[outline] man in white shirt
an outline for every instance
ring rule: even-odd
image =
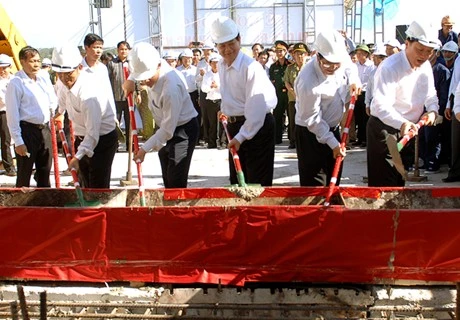
[[[260,184],[267,187],[272,185],[274,165],[274,118],[271,112],[277,103],[276,92],[260,63],[241,52],[241,38],[235,22],[227,17],[220,17],[211,24],[211,36],[222,58],[218,65],[222,97],[221,110],[228,118],[228,130],[232,138],[228,144],[228,148],[235,147],[239,156],[246,182]],[[237,184],[238,180],[233,162],[229,160],[230,170],[230,184]]]
[[[210,58],[209,62],[212,69],[204,75],[202,83],[201,90],[207,96],[202,107],[203,107],[204,114],[207,118],[209,125],[207,133],[208,139],[208,144],[207,148],[209,149],[221,147],[227,143],[225,138],[222,136],[223,132],[222,128],[219,129],[218,113],[220,110],[221,101],[220,86],[220,80],[218,70],[218,63],[221,57],[217,54],[213,53]]]
[[[160,59],[158,51],[150,44],[141,42],[134,46],[130,56],[133,69],[129,78],[122,87],[128,93],[134,90],[134,80],[139,81],[147,87],[149,98],[149,107],[159,128],[144,144],[135,154],[134,161],[143,161],[146,153],[151,150],[158,151],[162,171],[162,175],[165,188],[186,188],[192,155],[198,138],[199,128],[196,111],[188,94],[185,80],[182,74],[168,65],[166,61]]]
[[[356,67],[351,61],[347,53],[343,36],[336,31],[331,31],[320,32],[315,41],[317,53],[300,71],[294,84],[294,90],[296,94],[296,108],[295,123],[296,145],[300,182],[300,186],[325,186],[329,184],[337,157],[345,157],[346,149],[340,145],[340,122],[344,113],[344,106],[350,99],[350,93],[358,90],[360,83]],[[340,182],[341,170],[337,178],[337,186]]]
[[[197,67],[192,64],[193,54],[192,49],[185,49],[181,54],[180,59],[182,64],[176,69],[183,74],[186,81],[187,86],[187,90],[189,94],[192,101],[194,107],[198,114],[197,118],[199,123],[201,123],[201,112],[205,112],[199,104],[199,91],[197,86],[196,79]]]
[[[28,46],[21,49],[19,53],[20,62],[23,69],[15,74],[9,83],[6,91],[7,119],[9,129],[15,148],[17,167],[17,174],[16,187],[29,187],[34,164],[36,170],[35,179],[38,187],[50,187],[50,172],[52,161],[52,153],[51,134],[49,126],[50,114],[57,108],[57,99],[52,85],[49,76],[41,71],[41,61],[38,50]]]
[[[405,182],[403,177],[396,169],[394,165],[386,143],[386,134],[394,135],[397,141],[411,130],[418,132],[416,124],[420,119],[426,107],[427,125],[433,125],[437,116],[438,108],[438,99],[436,93],[431,65],[428,60],[437,44],[436,31],[415,21],[407,29],[406,49],[387,58],[378,68],[375,75],[373,97],[370,108],[370,117],[367,127],[367,148],[368,182],[369,186],[404,186]],[[411,166],[413,162],[413,148],[415,139],[412,139],[401,152],[401,157],[405,167]]]
[[[53,69],[57,74],[59,80],[63,85],[58,93],[60,102],[58,116],[66,112],[73,125],[75,133],[75,144],[76,152],[69,164],[69,170],[73,168],[78,169],[80,184],[86,188],[110,188],[110,181],[112,164],[118,145],[118,139],[116,128],[115,115],[111,105],[111,98],[113,101],[113,94],[104,90],[100,91],[100,77],[94,74],[84,72],[79,51],[77,47],[62,47],[53,49],[52,62]]]

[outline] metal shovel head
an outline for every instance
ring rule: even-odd
[[[395,136],[390,134],[386,134],[386,143],[394,165],[397,170],[402,176],[405,181],[407,177],[407,173],[404,167],[400,153],[397,145],[398,143]]]

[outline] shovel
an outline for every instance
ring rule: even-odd
[[[338,175],[340,170],[343,159],[343,156],[338,156],[334,166],[330,183],[324,206],[330,206],[330,199],[335,188],[338,179]],[[348,113],[341,139],[340,147],[344,149],[349,134],[349,130],[352,119],[354,109],[356,100],[356,95],[354,92],[351,97],[350,105],[349,106]]]
[[[401,157],[400,152],[404,147],[416,134],[415,130],[411,129],[410,131],[401,138],[399,142],[397,141],[395,136],[387,133],[386,130],[384,133],[386,137],[386,143],[394,165],[396,169],[402,176],[406,181],[407,177],[407,173],[404,167]],[[419,129],[426,124],[428,118],[424,117],[416,125],[417,129]]]
[[[53,120],[52,120],[54,116],[53,111],[54,110],[50,109],[51,117],[51,121],[49,122],[50,126],[52,144],[53,160],[53,164],[55,180],[55,187],[57,188],[61,188],[60,181],[59,165],[57,141],[55,124]]]
[[[64,205],[67,207],[73,207],[77,206],[81,207],[96,206],[100,205],[100,201],[87,201],[84,199],[83,192],[79,183],[77,172],[75,168],[71,168],[71,173],[73,180],[78,200],[78,202]],[[57,127],[59,132],[67,162],[69,164],[72,158],[69,148],[61,122],[57,122]]]
[[[231,153],[237,176],[238,186],[235,190],[231,190],[239,196],[248,201],[254,198],[259,196],[265,189],[259,184],[247,184],[245,181],[244,174],[241,166],[240,159],[237,152],[235,147],[232,146],[230,149],[230,153]],[[219,119],[221,122],[226,135],[229,142],[231,141],[231,137],[227,127],[227,116],[223,114],[220,114]]]

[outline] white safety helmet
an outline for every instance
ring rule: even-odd
[[[406,36],[411,40],[416,40],[423,45],[428,47],[435,48],[439,47],[437,41],[438,37],[435,29],[430,26],[421,24],[414,20],[409,26],[406,32]]]
[[[50,59],[48,58],[44,58],[42,61],[42,67],[51,66],[52,63]]]
[[[70,72],[76,69],[81,64],[82,60],[82,56],[79,50],[76,46],[65,46],[63,47],[57,47],[53,49],[52,58],[51,57],[52,67],[53,71],[58,72]]]
[[[0,67],[6,67],[11,66],[13,61],[12,61],[11,57],[5,54],[0,54]]]
[[[235,22],[229,18],[224,16],[221,16],[215,20],[212,24],[211,29],[211,37],[214,43],[218,44],[227,42],[238,37],[239,31]]]
[[[145,80],[151,78],[156,72],[160,63],[160,57],[159,53],[155,47],[148,43],[144,42],[139,43],[135,44],[129,55],[129,59],[131,63],[131,67],[132,77],[136,80]]]
[[[345,61],[349,57],[347,53],[344,38],[341,34],[334,30],[330,30],[328,31],[324,31],[319,33],[315,41],[314,45],[318,53],[331,63],[340,63]]]
[[[375,47],[375,49],[373,53],[374,56],[382,56],[387,57],[386,51],[385,49],[385,45],[381,43],[378,43]]]
[[[456,42],[452,41],[449,41],[445,43],[443,47],[442,45],[441,51],[447,51],[457,53],[459,49],[458,44]]]
[[[181,53],[181,57],[187,57],[191,58],[193,57],[193,53],[192,50],[187,48],[188,49],[186,49]]]

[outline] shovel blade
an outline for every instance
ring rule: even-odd
[[[402,176],[405,181],[407,178],[407,173],[404,167],[400,153],[398,147],[398,143],[395,136],[394,135],[386,134],[386,143],[394,165],[396,169]]]

